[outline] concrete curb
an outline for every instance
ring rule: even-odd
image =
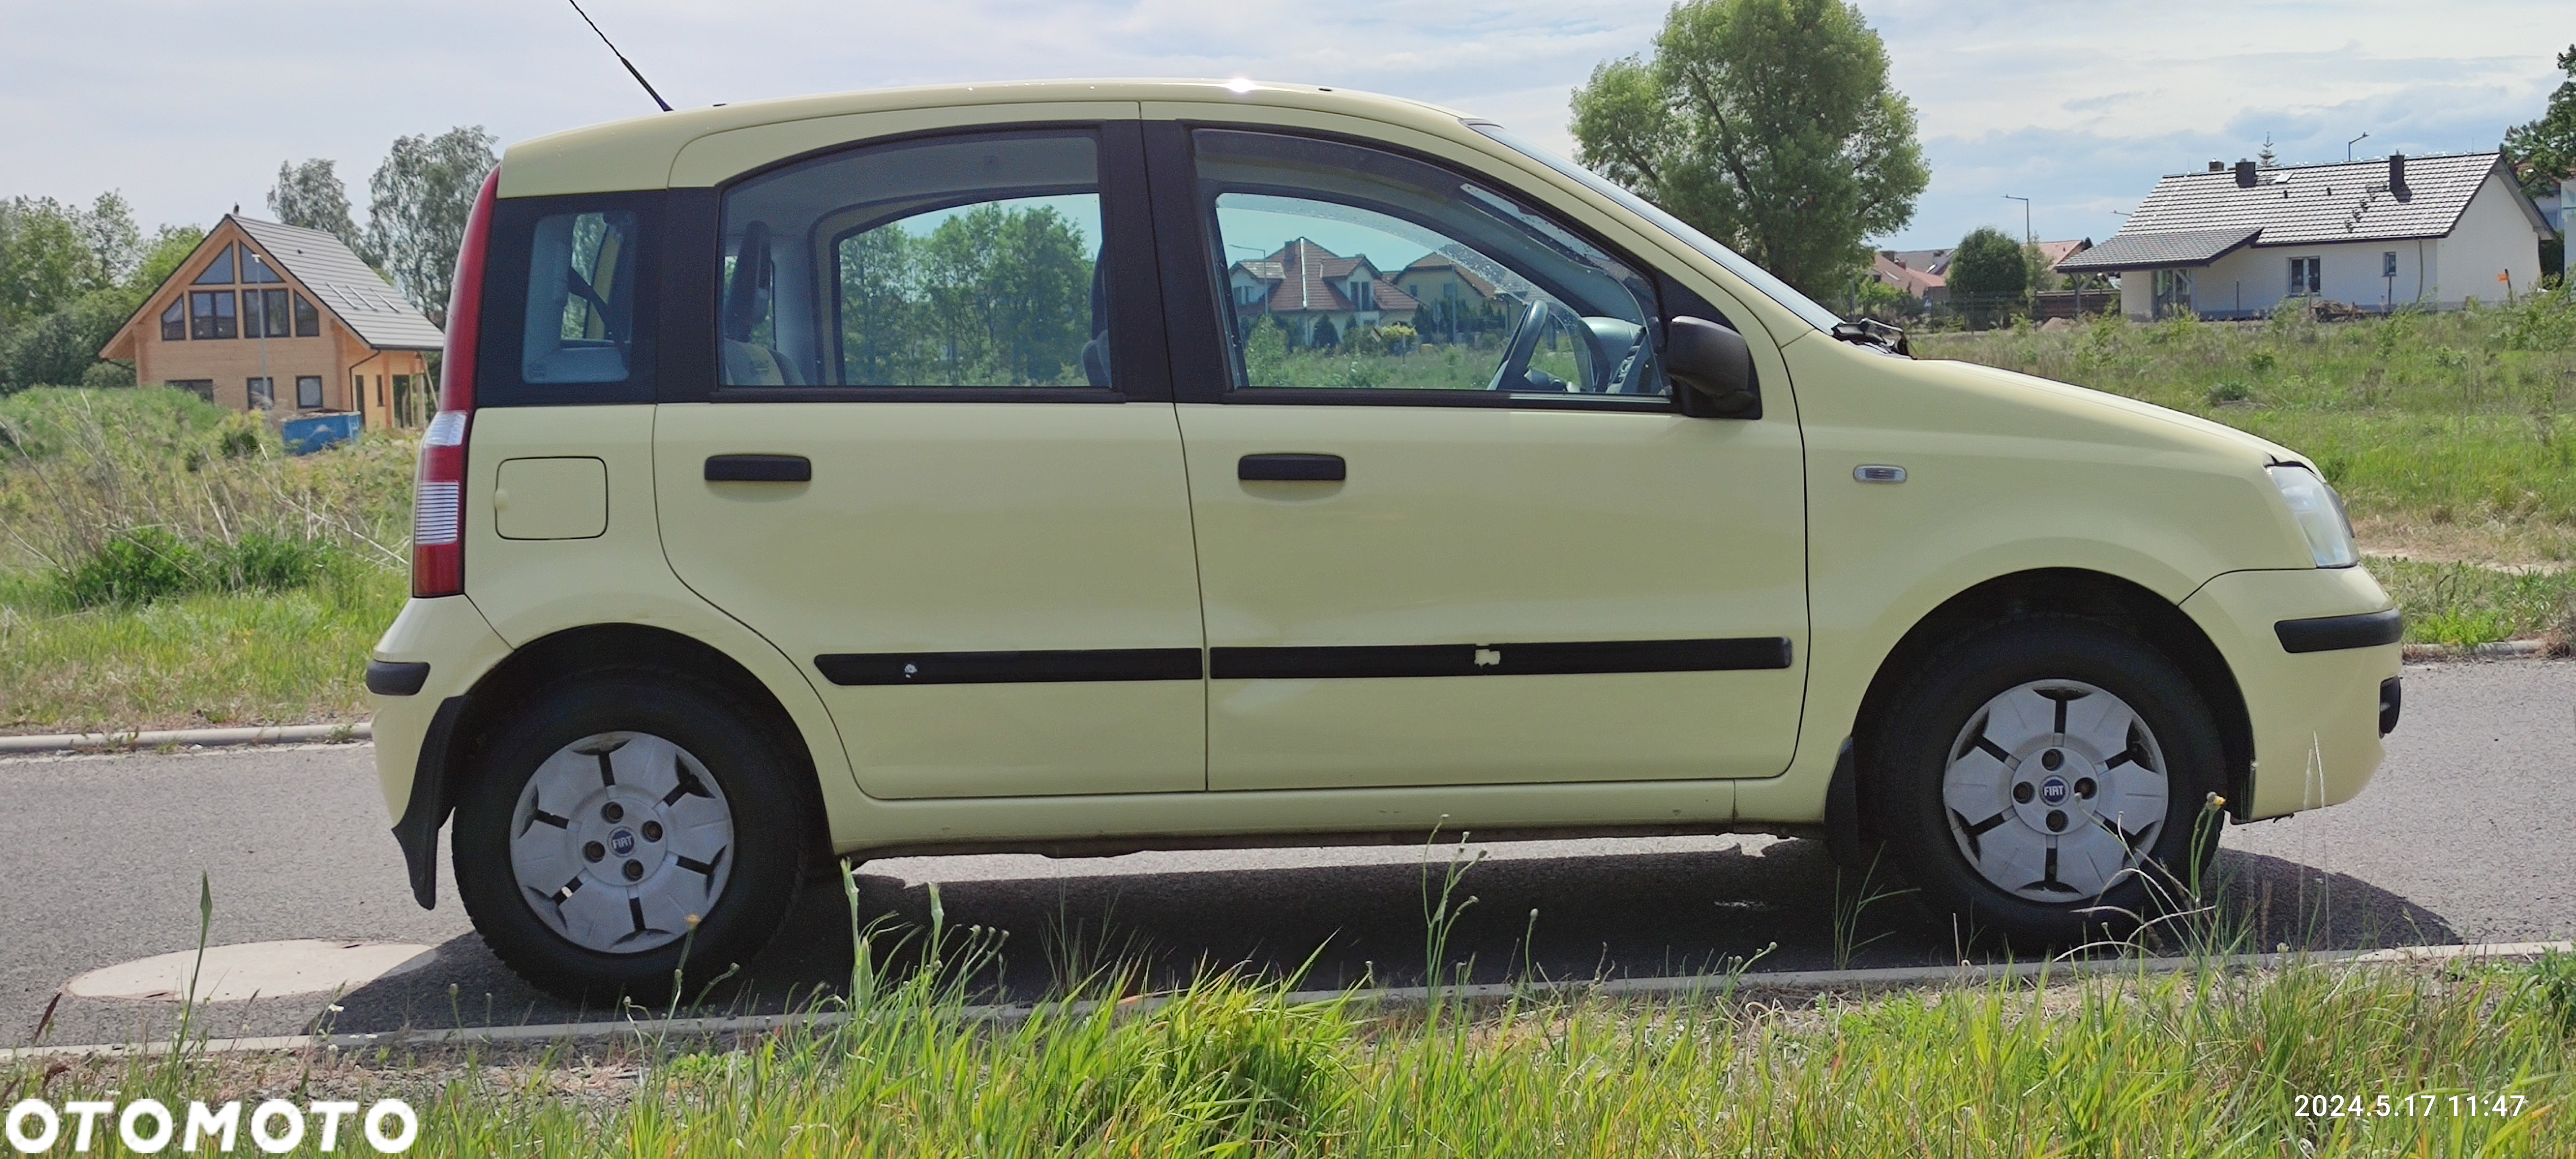
[[[351,724],[273,726],[266,727],[197,729],[100,733],[0,736],[0,755],[92,751],[127,751],[160,747],[166,745],[212,747],[296,743],[334,743],[369,740],[372,736],[371,721]]]
[[[2408,644],[2402,648],[2403,659],[2412,662],[2471,659],[2518,659],[2547,658],[2547,642],[2539,640],[2512,640],[2475,645],[2467,648],[2437,644]]]
[[[2249,954],[2218,958],[2129,958],[1931,967],[1806,971],[1442,987],[1442,997],[1484,1006],[1526,997],[1679,997],[1746,992],[1864,990],[1926,985],[1968,985],[2113,975],[2158,975],[2205,967],[2233,970],[2300,964],[2336,966],[2534,958],[2549,952],[2576,953],[2576,941],[2403,947],[2390,949]],[[575,1023],[215,1039],[188,1048],[193,1052],[236,1053],[562,1042],[609,1039],[699,1039],[770,1032],[796,1026],[828,1028],[848,1021],[845,1012]],[[0,1065],[43,1057],[159,1055],[170,1053],[169,1042],[41,1046],[0,1049]],[[1285,996],[1291,1006],[1345,1001],[1361,1005],[1414,1005],[1430,1001],[1433,991],[1423,986],[1347,991],[1299,991]],[[998,1004],[963,1007],[964,1018],[1003,1024],[1023,1021],[1039,1011],[1031,1004]],[[1131,1012],[1151,1010],[1169,999],[1153,995],[1123,1003]],[[1086,1001],[1065,1012],[1081,1015],[1098,1007]]]

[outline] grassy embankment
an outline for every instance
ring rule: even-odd
[[[2189,319],[2138,326],[2111,319],[2056,332],[2027,329],[1923,335],[1915,341],[1919,357],[1961,359],[2084,385],[2211,418],[2311,455],[2346,498],[2371,568],[2408,608],[2411,640],[2470,643],[2564,630],[2576,583],[2576,387],[2576,299],[2561,291],[2505,308],[2322,324],[2292,313],[2261,324],[2204,324]]]
[[[375,435],[360,445],[293,458],[257,420],[222,412],[178,391],[152,388],[104,391],[35,390],[0,400],[0,733],[364,719],[363,657],[403,600],[412,448],[408,442]]]
[[[847,1026],[797,1026],[732,1042],[557,1048],[503,1054],[376,1049],[362,1052],[32,1061],[0,1066],[0,1090],[15,1098],[245,1102],[405,1098],[423,1123],[413,1155],[1459,1155],[1463,1156],[1860,1155],[2524,1156],[2576,1152],[2566,1120],[2576,1091],[2576,958],[2525,965],[2390,966],[2101,977],[2041,988],[2001,984],[1858,996],[1806,996],[1733,989],[1662,1000],[1526,996],[1497,1009],[1452,1003],[1377,1011],[1346,1000],[1289,1005],[1286,983],[1213,976],[1151,1005],[1044,1006],[1025,1022],[982,1023],[966,1007],[972,952],[897,977],[854,975]],[[2308,1099],[2349,1099],[2349,1115]]]

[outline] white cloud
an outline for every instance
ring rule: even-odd
[[[1935,176],[1904,241],[1940,245],[1978,224],[2008,222],[2020,209],[2000,194],[2033,196],[2041,234],[2106,236],[2159,173],[2251,153],[2270,132],[2286,159],[2340,158],[2343,139],[2368,129],[2364,153],[2490,148],[2507,124],[2535,116],[2556,78],[2545,30],[2564,26],[2564,0],[2448,4],[2182,0],[2104,6],[1970,0],[1862,0],[1888,42],[1896,82],[1917,104]],[[209,221],[237,202],[255,211],[281,160],[333,157],[363,206],[365,181],[393,136],[479,122],[508,140],[652,109],[568,7],[548,0],[451,0],[445,3],[255,0],[209,5],[162,0],[88,0],[80,5],[17,6],[0,53],[0,192],[79,197],[122,188],[145,221]],[[1567,93],[1601,60],[1649,50],[1666,0],[1492,0],[1458,6],[1274,0],[996,0],[860,5],[824,0],[595,0],[590,12],[675,105],[893,85],[1033,77],[1246,75],[1385,91],[1475,111],[1563,148]]]

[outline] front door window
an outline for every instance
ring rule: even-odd
[[[1340,144],[1272,134],[1209,130],[1196,133],[1201,182],[1212,198],[1224,266],[1218,278],[1235,289],[1229,320],[1239,389],[1318,388],[1499,392],[1504,394],[1665,396],[1649,328],[1656,304],[1646,279],[1620,261],[1501,193],[1420,162]]]

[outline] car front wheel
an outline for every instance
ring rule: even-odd
[[[2051,616],[2008,621],[1957,640],[1921,669],[1890,704],[1870,755],[1869,795],[1881,837],[1926,901],[2021,945],[2065,946],[2092,937],[2124,935],[2141,918],[2183,904],[2214,854],[2217,825],[2202,820],[2205,799],[2223,784],[2223,752],[2210,712],[2188,678],[2164,655],[2134,636],[2097,621]]]

